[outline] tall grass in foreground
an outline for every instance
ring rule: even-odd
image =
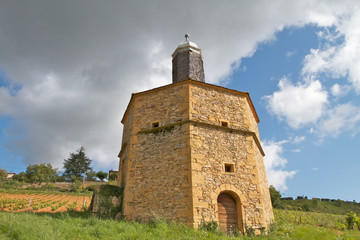
[[[187,227],[182,224],[168,223],[160,220],[144,224],[133,222],[110,220],[101,219],[92,217],[87,213],[70,212],[64,213],[36,213],[16,213],[0,212],[0,239],[44,239],[49,240],[54,239],[58,240],[65,239],[260,239],[327,239],[360,239],[360,231],[339,230],[331,227],[339,220],[331,216],[327,216],[313,215],[309,212],[306,218],[301,217],[309,223],[294,222],[303,212],[276,210],[275,215],[277,223],[273,225],[272,230],[268,236],[249,237],[241,236],[227,236],[223,233],[217,232],[209,232],[192,229]],[[324,227],[317,225],[311,225],[311,219],[317,219]]]

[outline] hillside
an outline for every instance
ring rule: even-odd
[[[308,212],[314,212],[323,213],[336,214],[345,215],[351,212],[355,212],[358,215],[360,215],[360,207],[359,203],[353,202],[347,202],[340,200],[332,200],[327,199],[323,200],[318,199],[307,199],[285,200],[280,200],[279,204],[275,207],[278,209],[294,210]]]

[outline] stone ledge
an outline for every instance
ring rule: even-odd
[[[255,132],[242,130],[229,127],[220,126],[220,125],[211,124],[203,122],[191,120],[185,120],[187,121],[182,121],[175,123],[155,128],[151,128],[139,131],[138,130],[138,134],[143,134],[150,133],[155,132],[153,133],[163,132],[167,132],[168,130],[172,130],[174,127],[183,125],[187,124],[191,124],[195,126],[199,125],[200,126],[210,127],[213,128],[225,131],[229,131],[231,133],[237,133],[249,135],[253,138],[262,155],[265,156],[265,154],[263,150],[260,142]]]

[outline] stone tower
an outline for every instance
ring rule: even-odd
[[[257,124],[259,119],[248,93],[205,83],[203,67],[203,58],[201,49],[186,36],[186,41],[181,43],[173,54],[173,83],[157,88],[133,94],[123,117],[122,122],[124,126],[121,150],[119,154],[119,185],[124,188],[123,208],[122,213],[125,219],[147,221],[151,218],[161,217],[171,221],[183,222],[187,225],[196,227],[203,221],[217,221],[222,231],[245,230],[245,226],[253,228],[258,232],[274,221],[263,158],[264,154],[260,141]]]

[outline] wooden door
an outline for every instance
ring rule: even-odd
[[[236,202],[233,197],[227,194],[223,193],[222,193],[218,196],[217,203],[218,207],[218,211],[219,227],[221,231],[232,232],[237,231],[238,229],[238,218]]]

